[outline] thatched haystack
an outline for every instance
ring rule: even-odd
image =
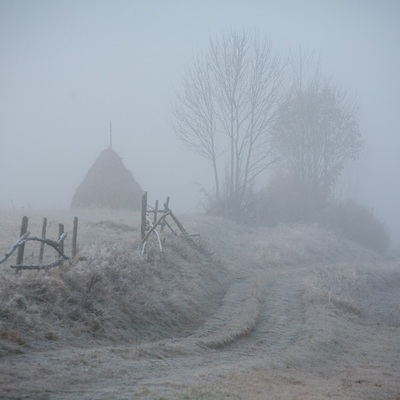
[[[110,147],[106,149],[101,153],[87,173],[83,181],[77,188],[72,200],[71,208],[89,208],[104,207],[114,209],[134,210],[135,211],[140,210],[141,206],[141,197],[144,192],[140,186],[135,180],[131,172],[124,165],[120,156]]]

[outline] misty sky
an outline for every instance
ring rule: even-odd
[[[179,91],[185,65],[189,64],[194,50],[207,48],[209,38],[228,30],[256,29],[260,35],[269,34],[275,50],[285,53],[299,44],[320,54],[322,68],[358,99],[360,107],[360,125],[366,144],[359,161],[346,172],[343,196],[350,196],[372,207],[378,215],[400,239],[400,192],[399,188],[400,156],[400,1],[368,0],[329,1],[173,0],[114,1],[0,0],[0,209],[41,208],[68,208],[74,192],[101,151],[109,146],[109,122],[113,123],[113,147],[123,158],[125,164],[152,199],[171,196],[171,207],[177,213],[195,210],[199,201],[197,182],[208,189],[212,186],[211,171],[198,155],[186,153],[175,137],[171,127],[171,108]]]

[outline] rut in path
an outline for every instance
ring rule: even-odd
[[[231,344],[227,350],[238,355],[251,357],[260,353],[272,355],[280,352],[296,342],[303,329],[304,317],[304,312],[302,300],[303,285],[302,285],[305,274],[303,270],[296,270],[297,279],[293,279],[293,271],[270,270],[265,272],[264,279],[258,278],[260,287],[258,303],[258,318],[253,331],[247,336],[243,337]]]
[[[187,338],[164,340],[131,348],[130,353],[133,358],[140,357],[152,357],[167,358],[179,355],[203,354],[207,348],[218,349],[226,353],[225,358],[229,353],[233,360],[239,357],[255,357],[261,352],[265,355],[272,355],[277,354],[296,342],[300,336],[304,326],[304,313],[302,299],[304,270],[296,269],[296,279],[293,279],[293,271],[277,270],[264,271],[260,274],[257,268],[246,279],[241,274],[231,286],[227,292],[221,305],[214,314],[206,321],[204,325]]]
[[[167,340],[149,344],[147,349],[142,346],[108,346],[83,349],[67,348],[55,351],[33,352],[12,357],[12,362],[0,372],[9,378],[8,391],[17,390],[19,397],[36,399],[47,396],[57,399],[108,399],[116,396],[120,399],[191,398],[213,398],[190,396],[199,392],[209,394],[216,388],[223,394],[243,389],[247,391],[241,398],[253,398],[257,391],[269,390],[278,397],[289,386],[294,393],[305,394],[311,399],[325,398],[331,392],[338,394],[344,392],[340,382],[355,382],[347,398],[395,398],[366,396],[359,381],[360,374],[370,372],[366,366],[372,361],[382,363],[381,369],[386,375],[376,373],[376,381],[372,380],[367,388],[373,395],[383,388],[390,362],[394,367],[395,357],[385,359],[378,346],[373,358],[368,356],[377,330],[374,326],[369,340],[364,337],[366,327],[350,323],[345,317],[342,321],[333,313],[324,321],[316,319],[315,340],[303,341],[309,334],[307,309],[303,309],[302,297],[304,280],[314,272],[312,268],[289,267],[285,269],[269,268],[248,270],[248,275],[238,272],[220,307],[201,329],[186,338]],[[235,339],[232,331],[255,304],[257,305],[257,320],[252,330]],[[360,344],[360,349],[343,356],[336,365],[332,358],[342,345],[338,342],[339,334],[344,342],[353,340],[348,351]],[[348,362],[354,357],[359,357],[355,372],[349,377]],[[215,334],[220,341],[221,347],[203,345],[215,341]],[[386,354],[390,345],[398,342],[394,337],[383,349]],[[396,386],[394,378],[390,378],[388,393]],[[3,389],[2,398],[17,398],[8,395]],[[228,339],[225,346],[222,340],[224,334]],[[310,388],[317,392],[311,397]],[[253,390],[252,384],[259,385]],[[354,342],[353,336],[360,342]]]

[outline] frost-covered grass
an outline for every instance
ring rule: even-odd
[[[2,273],[0,283],[0,337],[10,344],[41,346],[67,342],[85,345],[90,341],[119,343],[147,341],[166,337],[183,336],[198,326],[214,310],[225,291],[223,266],[215,264],[209,254],[202,249],[200,238],[195,246],[170,234],[165,235],[165,251],[160,254],[155,243],[150,243],[145,258],[140,256],[139,241],[140,234],[134,216],[118,213],[104,214],[100,212],[80,218],[79,238],[80,248],[76,259],[65,262],[64,266],[48,271],[22,271],[17,274],[10,273],[8,265],[1,264]],[[29,228],[41,227],[41,218],[33,217]],[[4,246],[6,236],[2,230],[2,248],[6,251],[11,245]],[[17,236],[19,229],[19,218],[15,218]],[[9,218],[7,223],[11,228],[13,219]],[[12,244],[16,239],[10,235]],[[56,223],[50,220],[49,227]]]
[[[262,262],[267,263],[272,266],[280,267],[289,266],[314,265],[334,264],[346,261],[369,261],[374,260],[379,256],[357,244],[348,241],[335,233],[315,225],[311,226],[307,225],[281,225],[274,228],[260,230],[256,239],[253,243],[253,252],[259,257]]]
[[[41,236],[43,218],[47,217],[47,232],[46,237],[50,239],[58,239],[58,227],[59,223],[64,224],[65,232],[67,232],[67,237],[65,241],[65,253],[67,256],[71,255],[72,247],[72,240],[73,220],[76,215],[78,218],[78,249],[82,250],[87,246],[101,243],[105,241],[115,242],[123,238],[135,238],[140,229],[140,217],[139,213],[135,213],[123,211],[113,211],[106,209],[98,209],[94,210],[21,210],[13,212],[5,211],[0,210],[0,254],[3,255],[16,241],[19,237],[22,217],[25,215],[29,218],[28,229],[32,236]],[[37,263],[40,245],[36,242],[27,242],[25,246],[25,252],[24,261],[27,263]],[[0,265],[0,271],[8,271],[9,266],[15,264],[16,258],[16,253],[4,263]],[[53,250],[46,246],[44,255],[46,261],[54,261],[54,257],[58,257]]]
[[[326,230],[313,226],[300,225],[261,229],[253,229],[214,217],[199,215],[188,215],[179,217],[188,231],[202,233],[195,246],[170,234],[165,235],[164,252],[159,252],[156,243],[150,243],[146,257],[142,258],[139,250],[140,226],[138,214],[105,210],[83,211],[64,211],[26,212],[30,219],[29,229],[33,235],[40,235],[43,216],[48,218],[48,238],[55,238],[59,221],[64,223],[67,232],[66,253],[70,252],[73,215],[79,216],[78,244],[79,250],[76,258],[51,271],[25,271],[15,274],[9,267],[15,260],[14,256],[0,266],[0,352],[19,351],[23,346],[52,347],[68,343],[85,346],[96,343],[137,343],[188,335],[200,326],[219,306],[232,277],[231,272],[246,274],[250,265],[266,271],[288,267],[315,266],[315,273],[305,284],[305,297],[307,301],[325,300],[360,315],[379,320],[394,326],[399,326],[400,316],[395,304],[399,299],[400,275],[398,265],[393,264],[389,269],[381,267],[377,255]],[[18,237],[22,213],[0,213],[0,253],[4,254]],[[257,315],[256,294],[248,302],[250,309],[243,314],[243,326],[232,331],[234,336],[250,331],[256,322]],[[32,248],[26,250],[27,257],[35,258],[39,250]],[[205,340],[224,343],[226,338],[218,335]],[[51,252],[46,257],[55,257]],[[385,305],[387,312],[382,314]]]
[[[332,266],[316,271],[313,277],[306,282],[305,297],[306,301],[326,301],[336,306],[340,309],[354,314],[359,317],[375,323],[395,327],[400,327],[400,263],[381,264],[369,263],[360,264],[354,263],[343,263],[338,265]]]
[[[84,260],[69,263],[62,267],[48,272],[22,272],[18,275],[3,277],[1,284],[1,321],[3,326],[18,330],[28,343],[32,339],[41,339],[50,337],[54,340],[75,341],[80,338],[86,339],[136,342],[143,340],[150,340],[167,336],[179,336],[189,329],[198,325],[212,309],[217,299],[223,295],[223,287],[218,276],[218,272],[208,266],[209,260],[185,247],[189,244],[173,243],[174,248],[184,247],[180,254],[167,251],[150,262],[143,260],[131,242],[120,242],[115,244],[94,245],[84,252]],[[180,240],[171,238],[171,243]]]

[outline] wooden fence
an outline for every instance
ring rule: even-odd
[[[21,223],[20,236],[16,242],[4,256],[0,260],[0,264],[5,261],[17,250],[17,254],[16,265],[11,265],[17,272],[21,270],[39,270],[43,269],[46,270],[61,265],[66,260],[70,258],[64,254],[64,242],[68,234],[64,230],[64,225],[60,223],[58,226],[58,240],[53,240],[46,238],[47,228],[47,218],[43,218],[41,237],[31,236],[28,230],[28,217],[24,216]],[[39,255],[37,264],[24,264],[24,258],[25,244],[29,241],[36,241],[40,243]],[[43,264],[45,244],[54,249],[58,257],[55,261],[47,264]],[[74,217],[73,223],[72,244],[72,257],[76,257],[77,248],[78,218]]]
[[[169,207],[170,198],[167,197],[162,209],[159,209],[159,203],[156,199],[154,208],[148,205],[147,198],[147,192],[145,192],[142,197],[141,220],[141,254],[144,255],[149,237],[154,233],[157,238],[159,248],[161,252],[163,251],[162,242],[160,236],[166,226],[176,237],[178,234],[168,219],[169,217],[178,229],[181,235],[182,235],[190,240],[194,236],[199,236],[199,234],[189,234]],[[152,218],[150,218],[150,214],[154,214]],[[159,233],[157,230],[159,227]]]

